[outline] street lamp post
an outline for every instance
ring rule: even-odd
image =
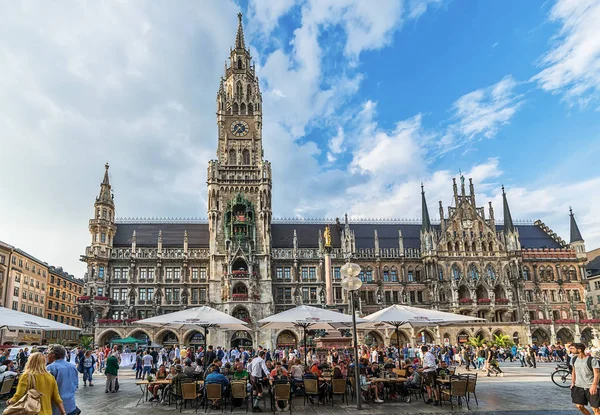
[[[357,402],[357,409],[362,410],[359,364],[358,339],[356,323],[355,300],[354,296],[355,292],[359,290],[362,285],[362,281],[357,276],[360,274],[361,268],[358,264],[348,262],[341,268],[340,272],[343,278],[342,283],[341,281],[342,288],[348,291],[350,295],[350,307],[352,315],[353,337],[355,361],[354,374],[355,372],[355,390]]]

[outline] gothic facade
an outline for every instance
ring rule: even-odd
[[[495,334],[505,334],[521,342],[562,342],[581,338],[588,341],[595,337],[594,320],[589,319],[586,304],[584,242],[571,212],[571,243],[566,243],[542,222],[513,222],[507,198],[503,188],[503,222],[497,223],[491,202],[487,210],[476,205],[473,181],[466,185],[464,176],[453,183],[453,204],[445,210],[439,205],[440,221],[432,222],[422,188],[422,222],[396,220],[378,221],[326,220],[318,221],[273,221],[271,206],[272,179],[270,162],[263,159],[262,132],[262,96],[250,53],[245,45],[240,15],[235,43],[218,88],[216,108],[218,130],[217,159],[209,161],[207,175],[208,205],[207,220],[117,220],[107,167],[89,226],[91,242],[81,259],[89,265],[85,280],[86,295],[78,302],[87,332],[94,335],[97,343],[105,343],[113,337],[145,337],[157,343],[204,344],[201,332],[192,331],[151,330],[135,325],[137,319],[206,304],[249,322],[250,332],[212,332],[208,341],[222,345],[258,345],[269,346],[297,344],[298,333],[261,331],[255,322],[269,315],[303,303],[348,311],[348,297],[341,287],[340,267],[349,259],[362,266],[359,309],[365,315],[392,304],[406,304],[483,317],[487,322],[421,330],[401,330],[402,342],[457,343],[475,335],[490,338]],[[373,331],[360,334],[364,342],[386,344],[396,340],[393,332]]]

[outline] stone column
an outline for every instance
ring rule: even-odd
[[[551,344],[556,344],[557,340],[556,334],[556,330],[554,322],[550,325],[551,337]]]
[[[325,248],[324,257],[325,278],[326,296],[326,302],[327,306],[334,305],[335,301],[334,302],[334,297],[332,281],[331,253],[331,248]]]

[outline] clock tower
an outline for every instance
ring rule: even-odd
[[[256,329],[255,322],[271,313],[273,304],[270,270],[271,238],[271,197],[272,183],[270,163],[263,158],[262,135],[262,98],[250,51],[245,46],[241,14],[240,12],[234,48],[230,51],[229,61],[225,65],[224,75],[221,79],[216,100],[218,135],[217,159],[209,162],[207,179],[208,191],[208,211],[210,242],[210,258],[211,302],[221,310],[242,319],[247,319]],[[230,344],[234,340],[222,339],[224,344]]]

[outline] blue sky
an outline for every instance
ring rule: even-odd
[[[378,217],[418,217],[420,213],[420,183],[424,183],[432,218],[438,216],[437,201],[451,205],[452,180],[460,170],[475,181],[478,206],[493,202],[497,217],[501,217],[501,184],[505,183],[514,218],[541,219],[567,240],[568,236],[568,206],[572,205],[589,250],[600,245],[600,178],[595,163],[600,147],[600,0],[581,0],[477,2],[438,0],[364,0],[181,1],[168,8],[152,1],[50,5],[40,1],[0,3],[0,147],[5,158],[0,167],[4,203],[0,203],[0,239],[81,277],[85,266],[77,260],[90,240],[87,225],[106,161],[110,162],[118,217],[206,217],[206,167],[216,150],[215,97],[223,66],[235,36],[238,10],[244,12],[246,42],[255,60],[263,94],[265,157],[272,162],[274,174],[274,215],[280,217]]]

